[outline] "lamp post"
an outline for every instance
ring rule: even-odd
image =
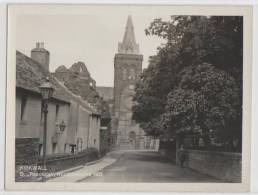
[[[46,168],[46,153],[47,135],[47,123],[48,105],[48,101],[53,95],[54,89],[51,84],[48,77],[47,76],[46,80],[39,88],[40,91],[42,96],[42,103],[43,107],[42,110],[44,118],[43,138],[43,163],[44,171]]]

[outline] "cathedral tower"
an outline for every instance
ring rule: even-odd
[[[132,119],[132,109],[133,103],[132,99],[135,92],[134,89],[136,83],[139,78],[142,71],[142,66],[143,56],[139,52],[139,45],[136,43],[132,18],[131,16],[128,16],[125,32],[122,43],[118,43],[118,52],[119,53],[115,54],[114,63],[114,113],[117,120],[117,143],[120,149],[135,149],[143,147],[140,139],[143,134],[143,132],[139,127]]]

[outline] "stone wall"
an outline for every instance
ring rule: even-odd
[[[99,156],[98,150],[97,150],[93,148],[89,148],[87,149],[82,151],[76,154],[72,155],[73,154],[67,155],[63,155],[65,154],[49,156],[47,158],[47,172],[51,174],[56,172],[71,168],[96,160],[100,157]],[[39,160],[39,165],[41,162],[39,158]]]
[[[37,138],[16,138],[15,141],[15,160],[16,164],[27,164],[36,163],[38,154],[38,149],[39,139]]]
[[[97,100],[95,99],[98,94],[96,90],[96,82],[91,76],[84,62],[78,62],[74,64],[68,69],[63,65],[58,67],[53,75],[66,86],[69,90],[75,94],[80,96],[85,100],[86,100],[91,103],[95,102]]]
[[[104,101],[108,101],[113,100],[113,89],[114,91],[113,87],[107,87],[99,86],[97,87],[96,88],[97,92],[99,93],[100,97],[102,97]]]
[[[37,164],[38,154],[39,151],[38,150],[39,139],[37,138],[16,138],[15,141],[15,168],[16,166],[15,173],[15,177],[16,181],[19,180],[20,176],[20,167],[23,166],[33,166]]]
[[[191,150],[187,150],[187,155],[186,166],[199,172],[209,175],[227,182],[241,182],[242,166],[242,157],[241,153],[219,152],[205,151]]]
[[[36,161],[35,161],[31,164],[23,164],[25,163],[20,164],[16,164],[16,174],[15,181],[18,182],[29,182],[42,181],[42,176],[41,178],[40,174],[44,174],[47,175],[46,179],[49,179],[53,177],[60,176],[58,173],[63,170],[69,169],[80,165],[84,165],[85,163],[93,161],[99,159],[100,156],[98,150],[97,150],[93,148],[89,148],[85,150],[75,154],[58,154],[50,155],[46,156],[46,165],[47,169],[46,170],[42,170],[43,166],[41,157],[37,156]]]
[[[167,141],[161,140],[159,143],[159,150],[160,154],[171,161],[175,163],[176,161],[176,142],[174,141]]]
[[[90,147],[95,148],[99,150],[100,144],[100,117],[97,115],[91,115],[90,120],[90,126],[89,139],[89,143],[88,147]]]

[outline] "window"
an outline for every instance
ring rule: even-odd
[[[59,109],[59,105],[57,103],[56,108],[55,117],[55,121],[59,120],[58,119]]]
[[[67,144],[64,144],[64,153],[66,153],[67,148]]]
[[[135,78],[135,71],[132,67],[132,69],[130,69],[130,77],[133,81]]]
[[[42,156],[43,154],[43,144],[39,144],[39,149],[38,153],[39,151],[39,156]]]
[[[27,101],[27,97],[23,95],[21,99],[21,113],[20,118],[22,122],[24,119],[25,112]]]
[[[54,154],[58,151],[56,151],[57,149],[57,145],[58,144],[54,143],[52,145],[52,154]]]

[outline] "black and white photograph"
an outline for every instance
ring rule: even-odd
[[[237,7],[213,7],[126,5],[24,5],[15,4],[8,6],[8,40],[7,101],[8,123],[11,127],[7,131],[6,145],[7,149],[6,172],[10,188],[20,188],[24,185],[28,189],[39,188],[50,189],[63,185],[65,189],[77,189],[72,184],[85,187],[99,184],[119,190],[119,184],[135,186],[144,184],[146,192],[155,186],[165,184],[170,191],[190,191],[192,187],[184,188],[189,184],[193,185],[195,190],[206,191],[210,187],[212,191],[223,191],[223,184],[226,191],[245,191],[249,189],[250,137],[250,53],[250,36],[251,10],[249,6]],[[179,187],[173,189],[170,185]]]

